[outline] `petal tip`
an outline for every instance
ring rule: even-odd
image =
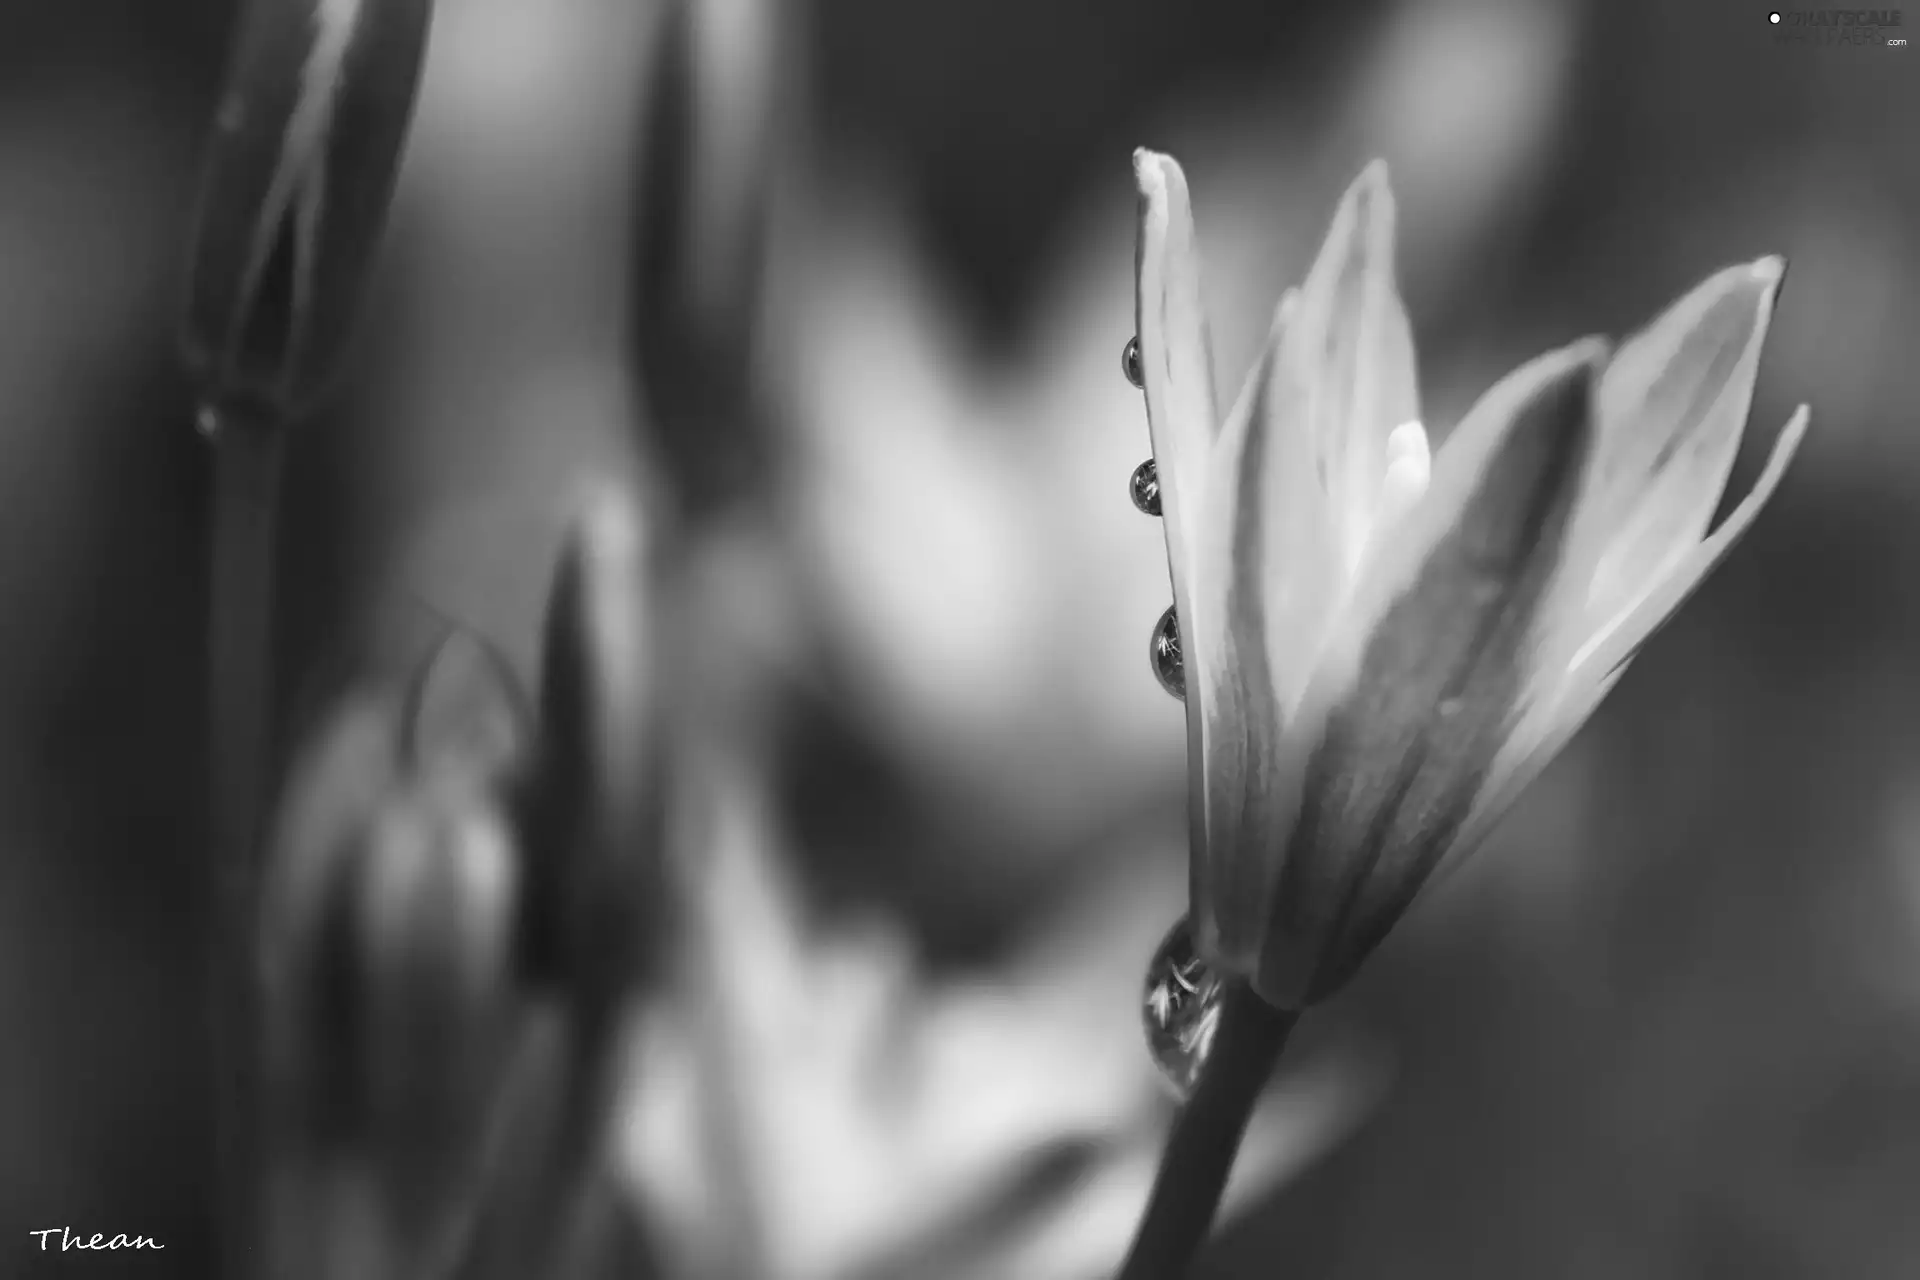
[[[1583,369],[1589,376],[1595,376],[1610,361],[1612,354],[1612,342],[1602,335],[1587,335],[1564,347],[1559,353],[1567,370]]]
[[[1765,503],[1778,486],[1804,439],[1810,422],[1810,406],[1802,402],[1778,434],[1771,449],[1761,477],[1747,501]],[[1734,517],[1728,517],[1728,524],[1732,523]]]
[[[1171,156],[1145,147],[1137,147],[1133,153],[1133,162],[1137,186],[1143,195],[1153,196],[1161,194],[1181,176],[1178,164]]]
[[[1771,291],[1771,305],[1777,308],[1781,295],[1784,291],[1789,265],[1788,259],[1781,255],[1769,255],[1759,260],[1755,265],[1755,275],[1767,281]]]
[[[1810,404],[1803,403],[1798,406],[1786,425],[1782,429],[1780,447],[1790,451],[1798,448],[1810,425]]]
[[[1762,312],[1769,314],[1777,308],[1787,272],[1787,261],[1782,255],[1766,255],[1749,264],[1748,270],[1749,278],[1760,291]]]
[[[1361,226],[1367,228],[1371,234],[1391,233],[1395,212],[1395,203],[1386,160],[1377,158],[1368,163],[1350,185],[1343,199],[1343,204]]]

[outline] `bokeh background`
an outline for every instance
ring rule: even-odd
[[[1266,0],[817,0],[790,10],[800,91],[782,117],[763,329],[764,468],[702,527],[698,560],[716,714],[755,743],[716,836],[733,952],[712,961],[741,1031],[754,1212],[779,1277],[952,1274],[1093,1278],[1120,1248],[1166,1117],[1136,1027],[1139,971],[1181,903],[1184,733],[1146,666],[1146,635],[1169,597],[1160,531],[1125,496],[1148,432],[1118,359],[1131,327],[1134,144],[1181,156],[1196,194],[1223,383],[1246,367],[1280,288],[1303,273],[1342,186],[1373,155],[1391,163],[1429,424],[1442,430],[1507,367],[1587,331],[1623,332],[1721,265],[1775,251],[1791,259],[1735,492],[1796,402],[1814,404],[1812,437],[1774,506],[1472,865],[1416,910],[1349,993],[1311,1019],[1250,1164],[1260,1168],[1201,1274],[1324,1277],[1910,1277],[1920,1261],[1920,438],[1911,381],[1920,328],[1920,51],[1778,43],[1763,10],[1722,0],[1427,0],[1310,6]],[[192,187],[235,10],[199,0],[4,0],[0,28],[0,1275],[207,1275],[212,1255],[207,1062],[198,1027],[204,460],[173,345]],[[322,706],[423,603],[486,632],[529,673],[553,552],[582,479],[647,472],[630,319],[648,11],[642,0],[450,0],[441,6],[400,196],[351,375],[296,445],[284,551],[282,653],[292,702]],[[628,1193],[695,1236],[715,1219],[684,1132],[700,1070],[663,999],[637,1029],[634,1099],[617,1149]],[[163,1255],[40,1256],[27,1232],[57,1226],[156,1236]]]

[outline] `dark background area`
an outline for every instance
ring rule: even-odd
[[[809,105],[787,151],[765,347],[779,463],[772,494],[714,539],[725,652],[754,670],[780,793],[780,845],[813,938],[884,920],[928,1010],[950,989],[1107,991],[1049,950],[1116,956],[1120,1000],[1038,1073],[1138,1049],[1125,992],[1177,905],[1183,734],[1145,667],[1146,633],[1167,599],[1159,531],[1124,496],[1147,429],[1118,364],[1131,321],[1131,147],[1146,142],[1186,162],[1199,217],[1224,382],[1237,382],[1282,285],[1302,274],[1342,186],[1374,154],[1391,163],[1430,426],[1448,424],[1507,367],[1584,332],[1626,331],[1721,265],[1775,251],[1791,260],[1734,493],[1798,401],[1813,403],[1812,436],[1771,510],[1467,871],[1424,904],[1322,1020],[1392,1064],[1392,1081],[1353,1131],[1226,1231],[1204,1274],[1328,1277],[1908,1277],[1920,1260],[1920,674],[1920,454],[1911,377],[1920,331],[1920,51],[1778,44],[1763,11],[1729,3],[1425,0],[1345,6],[1166,0],[816,0],[804,18]],[[179,0],[0,1],[0,1027],[0,1275],[204,1275],[210,1263],[207,1066],[198,1027],[203,461],[172,343],[198,146],[218,88],[232,6]],[[525,667],[571,483],[634,464],[623,315],[641,23],[603,0],[448,0],[437,23],[412,152],[353,374],[296,447],[283,566],[283,655],[299,698],[322,698],[421,599],[490,633]],[[57,1224],[160,1238],[164,1256],[42,1259],[25,1233]]]

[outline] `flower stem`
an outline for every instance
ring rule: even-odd
[[[1206,1240],[1250,1116],[1299,1015],[1270,1006],[1243,983],[1233,983],[1225,992],[1214,1042],[1192,1097],[1179,1112],[1166,1146],[1147,1207],[1117,1280],[1180,1280]]]
[[[213,474],[207,682],[209,704],[213,912],[207,958],[216,1076],[215,1108],[224,1274],[231,1280],[249,1276],[256,1239],[253,1196],[258,1152],[255,1130],[257,1029],[254,940],[257,848],[272,734],[272,601],[275,513],[284,443],[278,423],[261,419],[209,416],[203,411],[201,429],[211,439]]]

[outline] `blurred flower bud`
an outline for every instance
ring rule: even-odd
[[[270,1088],[272,1275],[323,1280],[354,1274],[416,1275],[420,1259],[448,1255],[481,1188],[487,1142],[524,1001],[514,986],[521,871],[506,781],[527,740],[525,717],[503,666],[479,641],[457,634],[441,645],[400,699],[360,696],[334,718],[292,774],[264,886],[261,936]]]
[[[658,932],[640,914],[658,902],[663,813],[655,657],[648,606],[641,594],[647,583],[647,553],[638,513],[627,496],[609,489],[588,500],[563,550],[545,621],[540,705],[540,749],[532,780],[527,834],[535,864],[529,953],[537,972],[544,968],[573,999],[610,1008],[644,958],[643,944]]]
[[[724,502],[753,481],[767,445],[754,392],[754,369],[769,197],[775,161],[775,120],[781,103],[780,14],[773,0],[673,0],[659,36],[646,116],[635,267],[635,342],[642,386],[658,449],[681,500],[696,512]]]
[[[448,772],[430,786],[395,797],[376,818],[368,834],[365,862],[354,879],[353,925],[357,940],[358,987],[364,994],[363,1022],[357,1027],[367,1122],[402,1200],[438,1192],[474,1160],[495,1088],[513,1006],[510,989],[519,871],[509,826],[496,802]]]
[[[505,782],[522,763],[532,744],[533,710],[503,653],[471,632],[456,628],[447,634],[410,683],[401,712],[401,754],[417,770],[430,770],[439,762],[455,762],[494,783]]]
[[[598,1187],[621,1085],[625,1018],[635,982],[658,945],[661,929],[659,877],[664,813],[652,620],[643,592],[648,559],[638,514],[626,496],[609,490],[589,499],[563,549],[545,621],[538,750],[523,791],[521,832],[526,851],[521,960],[542,1015],[534,1072],[540,1077],[512,1134],[482,1239],[473,1247],[471,1280],[558,1274],[562,1259],[576,1246]]]
[[[432,0],[247,0],[200,187],[183,343],[208,410],[289,415],[305,407],[335,372],[388,210],[426,49]]]

